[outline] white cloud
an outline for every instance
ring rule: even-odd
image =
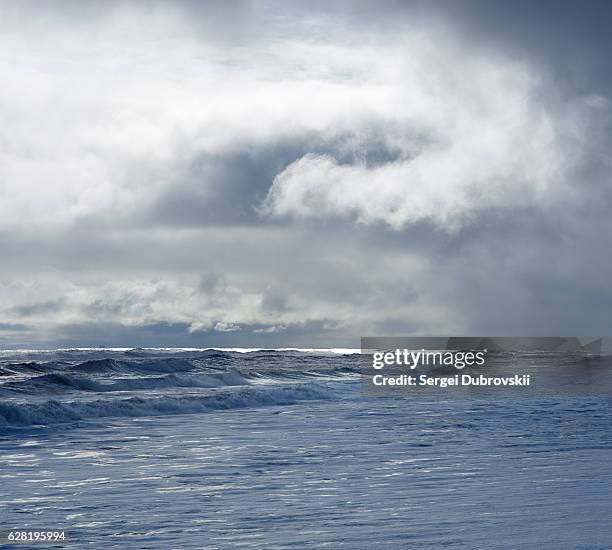
[[[26,22],[0,33],[0,120],[0,229],[7,231],[66,230],[79,221],[94,218],[111,224],[131,220],[171,186],[196,157],[271,147],[286,141],[316,139],[325,145],[328,156],[307,155],[278,174],[266,202],[266,212],[276,216],[350,216],[365,222],[385,222],[397,227],[426,218],[443,225],[457,223],[480,208],[508,206],[549,197],[549,190],[564,180],[581,155],[591,110],[608,110],[605,101],[564,100],[556,94],[553,83],[534,68],[460,43],[444,29],[431,26],[422,31],[407,23],[402,36],[357,35],[357,29],[331,33],[327,22],[315,20],[287,31],[281,24],[244,48],[201,35],[175,10],[159,13],[117,8],[110,17],[92,23],[70,26],[54,20]],[[372,169],[359,160],[366,157],[374,139],[398,156],[394,161]],[[210,184],[204,177],[196,184],[205,191]]]
[[[118,324],[127,327],[143,327],[154,324],[184,324],[189,333],[222,332],[254,332],[258,334],[275,334],[312,323],[336,330],[354,327],[350,330],[373,328],[392,313],[395,318],[416,319],[424,326],[439,329],[442,317],[445,325],[452,319],[449,313],[442,315],[445,304],[436,305],[413,296],[406,300],[403,292],[398,289],[407,272],[411,273],[414,282],[428,276],[425,259],[415,256],[410,259],[383,258],[371,273],[359,263],[362,274],[342,283],[343,287],[354,286],[343,294],[334,291],[335,281],[330,279],[331,290],[323,292],[317,283],[311,283],[309,274],[293,273],[296,284],[283,307],[279,308],[266,299],[273,273],[261,280],[249,279],[248,274],[235,275],[235,280],[220,278],[212,284],[207,279],[187,274],[174,273],[151,275],[113,276],[107,275],[103,278],[92,273],[70,273],[21,276],[12,280],[0,280],[0,318],[4,324],[24,325],[38,334],[51,334],[59,328],[74,325],[100,326]],[[314,271],[316,277],[329,276],[332,266],[328,264],[323,273]],[[358,298],[365,288],[369,294]],[[421,266],[413,265],[418,260]]]
[[[387,52],[380,63],[385,67],[385,59],[417,57],[385,82],[392,90],[387,108],[394,114],[387,122],[391,130],[388,139],[400,152],[397,158],[372,167],[358,157],[355,162],[341,163],[332,155],[307,154],[278,174],[267,197],[263,212],[276,217],[354,219],[363,223],[383,223],[398,229],[415,222],[426,220],[446,229],[455,229],[486,209],[510,209],[527,206],[547,207],[563,200],[595,134],[596,117],[607,117],[607,102],[587,97],[566,99],[556,94],[553,83],[529,68],[502,58],[488,59],[468,50],[453,51],[448,44],[440,44],[440,51],[411,50]],[[360,113],[355,112],[355,133],[359,133]]]
[[[248,49],[208,41],[171,10],[167,13],[162,27],[156,18],[150,28],[144,22],[151,17],[146,13],[119,12],[114,17],[81,27],[52,22],[44,25],[20,21],[18,28],[4,28],[0,34],[0,72],[3,84],[0,94],[0,178],[0,231],[66,230],[79,221],[94,218],[110,223],[128,220],[152,202],[163,189],[171,188],[186,167],[201,154],[217,155],[278,142],[288,136],[326,132],[350,118],[356,106],[376,102],[377,91],[369,86],[343,84],[324,66],[312,62],[311,55],[345,57],[345,48],[304,44],[282,37],[273,52],[269,44]],[[359,61],[351,56],[346,69],[353,70]],[[204,190],[210,182],[198,182]]]

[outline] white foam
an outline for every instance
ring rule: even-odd
[[[29,353],[34,353],[77,352],[118,352],[141,351],[168,352],[196,352],[215,351],[245,353],[249,353],[261,351],[289,351],[307,353],[353,354],[360,353],[360,348],[299,348],[295,347],[277,348],[262,347],[252,348],[232,347],[234,348],[214,347],[195,348],[187,347],[147,347],[143,348],[125,347],[75,347],[71,348],[43,349],[8,349],[0,350],[0,354]]]

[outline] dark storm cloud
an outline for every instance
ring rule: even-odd
[[[2,200],[0,207],[0,345],[219,346],[357,346],[360,334],[445,333],[556,334],[609,333],[611,261],[606,251],[612,235],[609,151],[610,41],[606,27],[610,9],[606,2],[464,2],[218,2],[89,2],[3,3],[3,58],[2,116],[11,123],[0,137]]]
[[[586,89],[599,88],[609,93],[612,80],[608,53],[612,44],[608,22],[612,16],[612,4],[604,0],[594,0],[584,3],[567,0],[542,0],[535,2],[520,0],[513,2],[478,0],[467,0],[460,2],[437,2],[434,8],[443,17],[460,21],[459,27],[468,40],[483,40],[489,47],[500,48],[512,52],[516,55],[549,63],[553,66],[560,84],[576,89]]]

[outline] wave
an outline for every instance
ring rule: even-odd
[[[38,385],[47,381],[83,389],[90,389],[78,381],[78,377],[87,377],[92,379],[109,381],[128,378],[132,376],[147,377],[157,374],[182,374],[192,376],[207,376],[234,378],[241,375],[246,379],[264,377],[272,379],[290,379],[340,375],[359,372],[361,368],[357,360],[351,364],[341,363],[330,358],[320,358],[316,361],[301,356],[297,357],[274,353],[269,355],[245,356],[237,359],[227,354],[216,352],[210,355],[187,358],[124,359],[106,358],[91,359],[81,362],[53,362],[43,363],[31,362],[0,365],[0,388],[8,386],[16,379]],[[91,385],[91,389],[97,389],[96,385]],[[170,377],[166,380],[180,380]]]
[[[278,386],[250,386],[234,389],[230,391],[226,389],[203,395],[166,396],[158,397],[132,397],[124,399],[101,399],[93,401],[81,401],[63,402],[52,400],[41,403],[18,403],[8,402],[0,403],[0,430],[32,426],[41,426],[111,417],[130,417],[187,414],[249,407],[294,404],[300,401],[332,399],[337,395],[336,391],[328,385],[317,383],[302,383],[302,384]]]
[[[108,358],[90,360],[70,366],[68,370],[76,372],[89,373],[87,374],[98,373],[137,372],[141,373],[160,372],[166,373],[187,372],[194,369],[194,364],[190,361],[186,359],[176,358],[166,358],[143,361],[124,361]]]
[[[262,353],[271,353],[298,354],[314,356],[344,355],[359,355],[362,350],[355,348],[224,348],[220,347],[194,348],[183,347],[179,348],[123,348],[119,347],[107,348],[96,348],[81,347],[77,348],[41,349],[0,349],[0,358],[21,357],[38,357],[59,356],[74,357],[78,356],[95,358],[100,356],[121,355],[128,357],[147,357],[169,355],[175,356],[182,355],[204,354],[217,352],[226,354],[243,355]]]
[[[25,354],[0,360],[0,432],[26,426],[45,426],[59,423],[115,416],[138,416],[191,413],[263,405],[284,405],[307,399],[328,398],[332,393],[328,386],[346,390],[345,382],[354,380],[360,369],[358,357],[319,353],[316,357],[293,350],[289,351],[272,350],[240,351],[211,349],[168,352],[163,351],[131,349],[126,351],[61,350],[36,356]]]
[[[27,374],[34,375],[46,372],[55,367],[54,365],[42,363],[33,362],[11,363],[0,365],[0,377],[4,377]]]
[[[53,373],[5,384],[0,385],[0,393],[26,393],[30,394],[53,393],[71,390],[79,390],[89,392],[110,392],[140,390],[150,390],[176,387],[183,388],[215,388],[227,386],[234,386],[247,385],[248,381],[234,369],[215,373],[194,375],[184,375],[172,374],[154,377],[120,378],[103,381],[80,377],[65,373]]]

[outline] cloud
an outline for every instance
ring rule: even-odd
[[[245,156],[245,151],[263,152],[287,141],[325,141],[345,132],[344,126],[361,104],[369,110],[383,92],[374,83],[358,83],[360,67],[348,44],[309,42],[303,31],[294,37],[280,28],[265,40],[254,40],[250,48],[220,40],[217,33],[202,34],[179,9],[158,7],[150,12],[136,5],[118,5],[93,24],[84,20],[28,17],[27,8],[13,27],[3,28],[0,46],[4,86],[0,92],[0,116],[6,122],[0,131],[0,177],[4,199],[0,205],[0,230],[25,232],[44,230],[62,232],[85,222],[106,225],[131,225],[143,219],[150,224],[163,224],[165,220],[180,218],[181,208],[192,218],[198,218],[192,204],[199,205],[201,224],[216,222],[215,207],[219,202],[219,181],[228,189],[237,174],[225,172],[219,157]],[[237,195],[249,188],[242,175]]]
[[[240,331],[241,329],[239,325],[237,325],[229,323],[221,322],[216,322],[213,328],[214,331],[223,332],[231,332]],[[191,330],[195,330],[193,326],[193,324]]]
[[[402,34],[370,32],[358,38],[358,28],[339,30],[314,11],[309,22],[274,23],[270,29],[246,36],[247,48],[239,41],[230,43],[193,25],[180,4],[170,10],[157,3],[148,13],[137,3],[109,9],[91,34],[91,23],[60,18],[21,20],[17,30],[6,28],[0,39],[4,85],[0,94],[0,115],[6,122],[0,130],[0,175],[5,199],[0,204],[0,231],[64,231],[87,222],[105,226],[253,223],[253,211],[266,198],[263,211],[274,217],[348,217],[367,223],[387,223],[397,228],[425,218],[439,225],[460,224],[482,209],[550,200],[562,188],[589,144],[589,126],[608,109],[604,100],[595,96],[563,97],[541,67],[463,42],[442,24],[419,28],[419,20],[406,19]],[[250,15],[260,18],[265,10]]]
[[[534,205],[546,208],[557,207],[567,200],[578,169],[591,155],[592,142],[601,119],[609,116],[607,100],[597,96],[558,98],[551,81],[539,77],[528,68],[505,60],[475,60],[470,51],[443,56],[444,64],[423,60],[412,75],[408,69],[395,81],[394,101],[387,106],[396,113],[395,122],[403,136],[415,135],[396,141],[401,153],[400,158],[372,166],[358,157],[354,162],[342,163],[333,155],[306,154],[277,175],[261,212],[272,217],[307,219],[342,218],[367,224],[380,223],[399,229],[415,222],[426,221],[445,229],[455,229],[488,210],[508,210]]]
[[[459,17],[451,4],[421,9],[418,3],[371,4],[241,3],[237,9],[192,2],[51,2],[39,4],[5,2],[0,17],[0,317],[3,346],[41,342],[165,345],[216,342],[257,345],[258,340],[284,345],[355,345],[360,334],[465,334],[495,327],[497,333],[575,332],[584,326],[606,326],[605,304],[610,263],[604,251],[610,236],[609,94],[593,85],[599,78],[578,79],[554,53],[566,32],[540,36],[537,29],[556,22],[542,19],[525,48],[509,46],[521,38],[519,21],[513,21],[513,40],[498,41],[485,31],[493,8]],[[550,64],[536,49],[547,47],[556,61]],[[609,60],[607,47],[597,59]]]

